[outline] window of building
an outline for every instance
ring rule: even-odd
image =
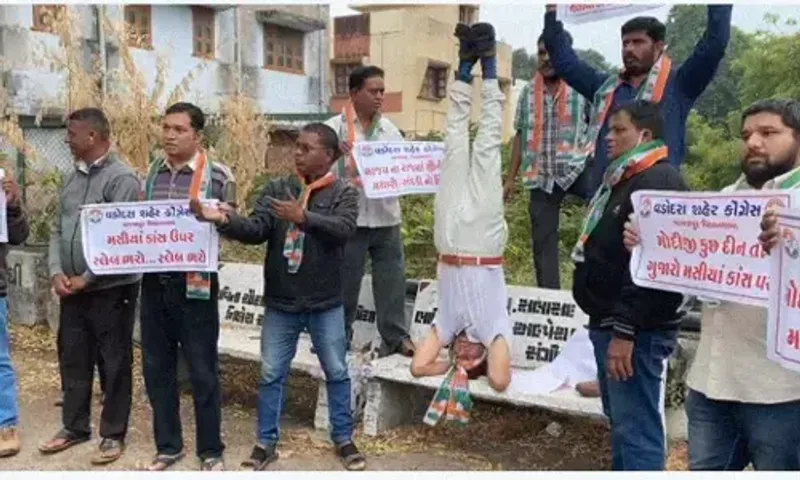
[[[362,65],[359,63],[350,63],[346,64],[337,64],[334,68],[335,81],[334,90],[334,95],[340,96],[349,94],[349,77],[353,70]]]
[[[265,25],[264,36],[264,64],[265,68],[293,73],[304,74],[304,32],[274,25]]]
[[[476,22],[475,16],[476,11],[475,7],[466,5],[460,5],[459,8],[459,22],[467,25],[471,25]]]
[[[446,92],[448,68],[445,66],[441,66],[429,65],[427,68],[421,91],[420,97],[431,100],[440,100],[446,98]]]
[[[128,45],[135,48],[152,48],[152,24],[151,9],[150,5],[126,5],[124,8],[124,15],[128,38]]]
[[[33,5],[33,30],[48,33],[55,33],[55,22],[63,20],[66,14],[66,5],[54,4],[43,4],[39,5]]]
[[[215,46],[214,38],[215,34],[214,24],[215,20],[215,12],[212,8],[192,6],[193,32],[193,55],[205,58],[214,58]]]

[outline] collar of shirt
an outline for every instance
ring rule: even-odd
[[[100,166],[107,159],[110,152],[110,148],[109,150],[105,152],[102,156],[95,160],[91,162],[87,162],[83,160],[79,160],[76,164],[76,168],[81,172],[85,174],[88,174],[91,167],[94,166]]]
[[[373,116],[373,121],[377,121],[376,133],[380,134],[385,132],[384,126],[383,119],[382,115],[380,113],[376,113],[374,117]],[[359,130],[361,130],[361,133],[366,137],[367,133],[364,129],[357,115],[355,115],[354,122],[355,125],[358,125]]]
[[[184,168],[188,167],[191,172],[195,172],[199,158],[200,152],[199,150],[193,155],[192,159],[176,168],[172,166],[168,160],[164,162],[161,168],[161,171],[168,170],[174,173],[181,172]]]
[[[763,189],[775,189],[776,185],[780,185],[781,183],[789,178],[797,172],[800,168],[800,167],[791,170],[785,173],[770,180],[765,183]]]

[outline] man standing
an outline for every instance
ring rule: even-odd
[[[177,376],[178,346],[186,357],[194,402],[196,429],[196,453],[201,461],[201,471],[224,471],[223,455],[224,445],[221,438],[221,398],[218,356],[219,316],[217,299],[219,286],[217,273],[198,272],[145,273],[142,282],[141,318],[141,338],[145,384],[153,412],[153,425],[157,454],[149,470],[165,470],[184,457]],[[151,164],[144,189],[144,200],[188,199],[214,199],[235,204],[233,176],[227,168],[208,157],[201,145],[205,116],[197,106],[189,103],[177,103],[167,109],[162,122],[165,159],[157,159]]]
[[[103,405],[101,417],[99,453],[90,460],[97,465],[113,462],[123,454],[131,405],[132,383],[132,335],[141,275],[93,275],[84,258],[80,222],[81,206],[90,204],[138,201],[141,185],[136,175],[111,147],[109,122],[101,109],[87,108],[73,112],[68,118],[66,141],[76,161],[75,171],[66,178],[59,199],[59,206],[49,245],[49,266],[53,288],[60,299],[59,334],[59,361],[63,385],[62,430],[39,448],[43,454],[57,453],[91,439],[90,410],[95,363],[105,378]],[[98,355],[103,361],[96,362]]]
[[[438,254],[438,309],[432,329],[412,359],[411,372],[413,376],[435,376],[450,371],[454,364],[463,370],[461,375],[485,368],[490,387],[503,392],[511,382],[510,357],[511,325],[507,310],[507,297],[502,257],[507,239],[507,227],[503,213],[501,174],[501,119],[503,95],[497,82],[494,27],[486,23],[478,23],[470,27],[459,23],[456,33],[460,41],[460,63],[455,83],[450,92],[451,107],[448,113],[441,186],[435,201],[434,238]],[[472,151],[469,144],[469,123],[472,89],[470,71],[480,59],[483,74],[482,111]],[[448,346],[452,347],[453,357],[449,362],[439,360],[440,350]],[[445,412],[432,412],[435,420]]]
[[[758,470],[800,470],[800,373],[786,369],[766,357],[767,308],[710,300],[703,303],[701,322],[701,336],[695,357],[687,378],[689,389],[685,405],[688,419],[689,465],[690,470],[742,470],[751,463]],[[742,138],[745,148],[741,163],[742,177],[722,191],[786,189],[800,189],[800,103],[794,100],[762,100],[751,105],[743,114]],[[768,252],[778,244],[779,236],[775,215],[769,213],[763,222],[762,244]],[[638,242],[636,226],[629,222],[626,226],[626,246],[632,249]]]
[[[355,235],[347,244],[342,270],[344,294],[344,304],[348,343],[352,340],[354,323],[367,254],[371,260],[372,285],[377,317],[377,326],[382,339],[379,355],[384,356],[399,352],[407,356],[413,355],[414,347],[408,333],[410,326],[405,315],[405,277],[404,254],[401,232],[401,212],[399,198],[370,199],[365,196],[352,153],[353,145],[358,142],[381,141],[403,141],[403,137],[395,125],[380,114],[385,89],[383,69],[373,66],[363,66],[353,70],[349,78],[350,99],[342,114],[334,116],[326,122],[337,134],[342,143],[341,148],[343,155],[335,166],[338,176],[348,179],[360,193],[358,227]]]
[[[512,145],[511,162],[503,193],[504,200],[508,201],[514,193],[516,179],[521,165],[523,186],[529,190],[529,212],[531,223],[533,262],[537,287],[560,290],[559,231],[560,206],[567,192],[582,198],[586,196],[584,170],[587,156],[581,147],[581,140],[585,134],[590,106],[588,102],[557,75],[551,64],[541,36],[538,41],[538,69],[531,82],[523,87],[517,108],[515,124],[516,132]],[[564,31],[565,40],[571,45],[571,36]]]
[[[681,165],[685,149],[685,134],[687,117],[696,100],[710,83],[724,55],[730,37],[732,5],[708,5],[708,21],[706,30],[692,53],[680,67],[674,68],[665,50],[666,27],[654,17],[635,17],[622,26],[622,53],[624,68],[617,76],[598,71],[578,58],[567,39],[561,22],[556,21],[556,5],[547,5],[543,38],[552,65],[557,74],[582,95],[591,100],[593,107],[584,151],[593,157],[590,187],[592,192],[599,186],[610,160],[606,153],[606,142],[609,110],[634,100],[644,100],[659,104],[664,121],[664,141],[668,148],[670,162],[677,167]]]
[[[600,188],[590,202],[580,237],[572,255],[575,263],[573,295],[578,305],[589,317],[590,340],[593,344],[603,407],[611,423],[612,465],[613,470],[664,470],[666,446],[663,404],[666,384],[667,361],[675,349],[680,319],[677,311],[683,298],[679,294],[638,287],[632,281],[629,269],[630,254],[622,244],[624,222],[632,211],[631,195],[638,190],[658,190],[683,191],[687,188],[678,170],[667,161],[668,151],[663,141],[659,108],[655,103],[638,101],[613,111],[609,116],[609,132],[606,139],[608,157],[611,161]]]
[[[300,333],[308,329],[326,378],[332,441],[341,460],[348,470],[363,470],[366,462],[352,441],[351,384],[346,358],[346,337],[340,272],[346,243],[355,232],[358,212],[358,192],[344,180],[338,180],[330,170],[339,153],[339,140],[332,128],[320,123],[312,123],[302,129],[296,143],[295,162],[298,176],[273,180],[266,187],[249,218],[240,217],[235,212],[201,207],[198,201],[192,200],[192,209],[199,218],[216,223],[221,234],[244,243],[257,245],[267,242],[267,254],[265,260],[265,285],[266,313],[261,335],[261,373],[258,396],[258,427],[257,442],[244,466],[261,471],[277,458],[276,448],[279,438],[279,421],[282,411],[284,389]]]
[[[10,341],[8,327],[8,305],[7,301],[8,285],[8,268],[6,260],[9,249],[8,245],[21,245],[27,240],[29,233],[29,224],[23,208],[18,185],[10,176],[10,172],[6,170],[2,181],[6,199],[6,217],[8,237],[8,244],[0,244],[0,457],[10,457],[19,453],[21,446],[17,429],[18,421],[18,403],[16,378],[10,355]]]

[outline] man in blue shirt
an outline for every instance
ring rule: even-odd
[[[730,37],[732,5],[708,5],[708,18],[706,30],[692,53],[681,66],[674,67],[665,52],[666,27],[658,19],[650,17],[635,17],[621,27],[623,68],[618,74],[599,71],[579,59],[572,47],[561,22],[556,21],[556,5],[547,5],[544,32],[542,37],[553,67],[558,75],[583,96],[593,101],[593,109],[585,145],[586,153],[594,157],[590,173],[591,192],[598,187],[609,161],[606,153],[607,111],[636,100],[644,100],[659,104],[664,122],[663,138],[669,149],[669,161],[678,168],[681,164],[685,149],[685,133],[687,117],[696,100],[710,83],[723,57]]]

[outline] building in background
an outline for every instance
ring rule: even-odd
[[[334,18],[331,33],[330,87],[332,94],[330,103],[332,112],[340,112],[348,98],[348,75],[356,66],[369,64],[378,66],[385,70],[386,92],[382,112],[409,136],[424,136],[432,132],[443,133],[449,104],[447,91],[459,62],[457,40],[454,36],[455,25],[460,22],[470,24],[477,22],[479,17],[479,5],[450,4],[428,5],[395,4],[351,6],[361,14]],[[513,134],[513,105],[510,101],[511,57],[511,45],[497,42],[498,74],[502,90],[506,95],[502,134],[503,141],[509,140]],[[476,66],[474,83],[473,121],[477,121],[480,110],[480,68]]]
[[[0,5],[0,77],[10,103],[26,124],[46,106],[49,114],[58,117],[72,108],[64,103],[65,71],[50,71],[47,50],[58,52],[59,37],[52,31],[52,17],[61,16],[66,8],[78,26],[85,65],[89,67],[95,54],[109,71],[117,68],[122,60],[119,46],[97,26],[104,13],[113,23],[121,23],[139,38],[128,40],[134,62],[152,91],[157,78],[159,55],[167,61],[164,103],[170,91],[193,71],[185,99],[197,104],[212,114],[219,111],[220,101],[235,92],[238,71],[242,93],[254,99],[263,113],[272,116],[276,128],[275,147],[280,149],[287,132],[310,120],[328,117],[329,9],[328,5],[96,5]],[[25,128],[26,138],[41,151],[48,162],[62,168],[70,168],[72,158],[63,143],[64,133],[62,128],[39,129]],[[115,88],[114,82],[106,82],[109,90]]]

